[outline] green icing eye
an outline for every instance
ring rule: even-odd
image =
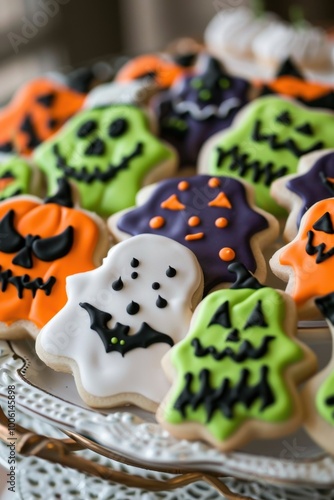
[[[230,88],[231,84],[231,82],[226,78],[222,78],[219,80],[219,84],[220,88],[224,89],[225,90],[229,88]]]
[[[201,89],[203,90],[200,90],[199,95],[200,99],[203,100],[207,100],[211,99],[212,95],[212,94],[209,90],[205,89]]]
[[[202,86],[202,82],[200,78],[193,78],[190,83],[191,87],[195,89],[200,89]]]

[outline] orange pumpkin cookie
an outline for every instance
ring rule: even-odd
[[[0,151],[5,152],[16,152],[23,155],[30,155],[37,146],[58,131],[64,123],[82,107],[85,98],[85,94],[77,92],[57,82],[45,78],[41,78],[32,81],[27,84],[17,92],[12,101],[4,108],[0,112]]]
[[[38,332],[66,303],[65,281],[69,275],[90,270],[100,265],[102,257],[107,253],[108,239],[104,224],[96,215],[73,207],[70,187],[65,180],[59,180],[59,191],[54,196],[44,200],[31,196],[18,196],[0,203],[0,338],[11,339],[23,337],[28,333],[36,338]]]

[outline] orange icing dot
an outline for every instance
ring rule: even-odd
[[[226,261],[230,261],[234,259],[235,257],[235,251],[231,248],[227,247],[223,247],[219,252],[219,256],[221,260]]]
[[[199,225],[201,221],[199,217],[197,216],[193,216],[188,219],[188,225],[192,227]]]
[[[213,188],[218,187],[222,184],[221,183],[219,179],[215,177],[211,178],[208,182],[209,187]]]
[[[186,208],[179,200],[176,194],[172,195],[166,200],[162,202],[160,206],[165,209],[172,210],[176,211],[185,209]]]
[[[178,185],[178,189],[181,191],[185,191],[185,190],[189,189],[189,182],[185,181],[180,181]]]
[[[204,233],[202,232],[198,232],[200,233],[189,234],[185,236],[185,240],[187,241],[198,240],[203,238],[204,237]]]
[[[221,217],[217,219],[216,218],[215,225],[215,226],[219,228],[223,228],[227,226],[228,225],[228,221],[225,217]]]
[[[165,219],[161,216],[155,216],[157,217],[153,217],[149,222],[149,226],[153,229],[158,229],[164,226],[165,222]]]
[[[216,197],[216,198],[208,203],[208,206],[212,206],[228,208],[232,208],[232,206],[228,198],[224,192],[220,192]]]

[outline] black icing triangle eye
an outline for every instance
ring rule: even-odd
[[[334,234],[334,230],[333,226],[329,212],[326,212],[321,218],[317,220],[313,226],[313,229],[324,232],[328,234]]]
[[[77,132],[77,136],[80,138],[84,138],[88,136],[90,134],[97,129],[97,122],[93,120],[89,120],[87,121],[81,125]]]
[[[55,93],[51,92],[51,93],[44,94],[36,98],[36,101],[46,108],[50,108],[53,104],[56,96]]]
[[[24,247],[25,243],[25,238],[20,235],[16,230],[14,224],[15,211],[11,210],[0,220],[0,251],[7,253],[12,253],[16,252],[20,250]]]
[[[49,238],[45,238],[35,239],[32,244],[32,249],[34,254],[41,260],[45,262],[51,262],[57,259],[59,259],[67,255],[71,249],[73,244],[74,236],[74,229],[72,226],[68,226],[63,232],[55,236]]]
[[[256,305],[252,312],[247,320],[246,324],[244,325],[244,329],[247,329],[253,327],[267,327],[268,325],[265,319],[262,309],[262,301],[259,300]]]
[[[14,149],[13,143],[10,141],[0,144],[0,152],[7,153],[9,153],[13,151]]]
[[[216,311],[214,315],[212,317],[208,325],[209,326],[216,324],[220,325],[224,328],[229,328],[232,326],[231,324],[229,312],[229,302],[227,301],[221,305]]]
[[[301,134],[309,136],[313,136],[314,134],[313,130],[310,124],[308,123],[306,123],[296,128],[296,131],[300,132]]]
[[[292,124],[292,121],[290,113],[286,111],[285,111],[276,117],[276,121],[285,125],[287,125],[287,126]]]
[[[120,118],[121,119],[117,119],[110,124],[108,131],[109,136],[115,138],[120,136],[124,134],[128,129],[128,124],[127,120]]]

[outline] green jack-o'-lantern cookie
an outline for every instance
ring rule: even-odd
[[[0,201],[16,195],[32,193],[30,194],[38,194],[40,176],[36,170],[32,168],[30,164],[24,159],[18,156],[8,154],[0,153]]]
[[[39,146],[35,153],[35,160],[47,178],[49,193],[55,192],[58,178],[65,177],[77,186],[83,207],[97,212],[101,215],[106,216],[135,204],[136,193],[142,186],[173,174],[176,167],[176,156],[174,152],[151,133],[146,115],[141,109],[129,105],[116,105],[84,111],[78,114],[52,139]]]
[[[270,187],[273,181],[285,175],[296,173],[298,161],[301,156],[314,151],[334,146],[334,115],[329,112],[308,109],[292,101],[276,97],[269,96],[257,99],[245,107],[236,117],[231,128],[227,131],[220,132],[207,141],[201,151],[199,161],[199,167],[200,173],[208,173],[212,175],[224,175],[243,179],[251,183],[255,189],[257,205],[277,216],[282,216],[286,214],[285,210],[276,203],[270,196]]]
[[[176,345],[162,361],[166,372],[173,382],[172,388],[159,408],[157,418],[167,430],[178,437],[189,439],[204,439],[223,450],[231,450],[254,438],[271,438],[290,433],[302,422],[302,411],[296,388],[299,383],[314,371],[316,363],[314,355],[292,336],[296,330],[296,312],[292,300],[284,293],[268,287],[264,287],[239,263],[230,264],[230,270],[237,272],[237,279],[231,289],[213,292],[202,301],[196,310],[186,338]]]

